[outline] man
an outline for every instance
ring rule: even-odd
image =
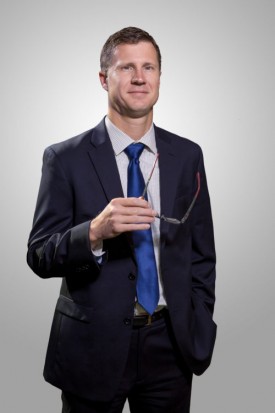
[[[201,149],[197,144],[163,130],[153,125],[153,108],[158,99],[161,70],[161,54],[155,40],[146,32],[137,28],[128,27],[110,36],[102,49],[100,79],[101,84],[108,94],[108,115],[96,127],[74,138],[47,148],[44,155],[42,177],[33,224],[28,246],[28,264],[41,278],[62,277],[61,293],[56,306],[44,371],[45,380],[62,389],[63,413],[121,412],[127,397],[132,413],[189,413],[192,374],[202,374],[210,363],[216,335],[216,326],[212,319],[214,305],[215,265],[214,241],[210,205]]]

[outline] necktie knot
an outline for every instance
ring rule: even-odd
[[[134,144],[130,144],[125,150],[125,154],[126,153],[130,161],[132,160],[136,162],[134,163],[138,163],[139,162],[139,158],[145,146],[143,143],[132,143]]]

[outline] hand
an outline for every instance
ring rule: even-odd
[[[124,232],[139,230],[145,230],[150,228],[150,224],[154,221],[156,213],[150,206],[148,202],[141,198],[114,198],[96,218],[91,221],[89,235],[92,249],[95,249],[96,247],[102,240],[115,237]]]

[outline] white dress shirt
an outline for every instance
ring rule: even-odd
[[[124,151],[126,147],[135,142],[135,141],[115,126],[107,116],[104,121],[113,147],[124,195],[127,198],[127,189],[128,169],[129,161],[128,157]],[[147,182],[157,156],[157,150],[153,123],[148,131],[138,142],[143,143],[145,147],[140,156],[140,166],[145,182]],[[160,295],[159,302],[159,306],[165,306],[166,302],[162,285],[160,265],[160,222],[158,218],[151,225],[154,248],[156,262],[158,274],[159,288]],[[148,200],[152,208],[158,212],[160,212],[160,196],[159,173],[158,161],[155,168],[147,190]],[[137,308],[137,313],[143,313],[142,308]]]

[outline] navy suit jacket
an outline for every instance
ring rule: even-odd
[[[136,263],[130,234],[125,233],[115,238],[103,241],[106,258],[100,266],[91,252],[89,238],[89,223],[114,198],[123,196],[122,189],[113,149],[103,120],[98,126],[78,136],[47,148],[44,153],[42,175],[32,231],[29,238],[27,260],[33,271],[42,278],[62,277],[62,284],[54,315],[44,370],[45,379],[57,387],[92,400],[111,400],[121,379],[127,358],[133,319],[136,290]],[[160,232],[160,262],[164,289],[174,334],[183,357],[192,372],[199,375],[209,366],[216,336],[216,326],[212,318],[215,298],[215,250],[210,204],[201,148],[195,143],[155,127],[156,142],[159,154],[161,213],[169,217],[182,218],[190,204],[196,191],[196,172],[200,173],[201,189],[190,216],[184,225],[174,225],[161,221]]]

